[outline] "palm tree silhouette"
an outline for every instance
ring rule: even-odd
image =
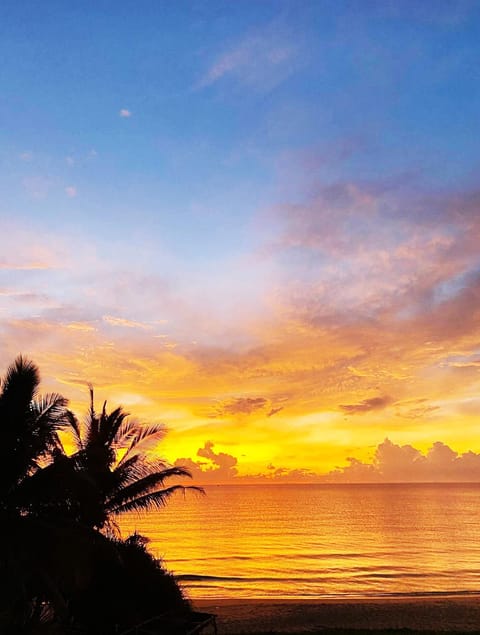
[[[14,630],[36,619],[47,604],[60,614],[66,610],[66,602],[61,589],[69,586],[68,577],[73,578],[68,555],[75,553],[67,547],[72,543],[75,527],[58,524],[54,517],[44,513],[46,509],[45,502],[55,500],[49,488],[53,483],[52,479],[38,478],[45,471],[42,465],[54,462],[54,458],[62,454],[62,446],[57,432],[68,426],[67,399],[55,393],[38,396],[39,379],[38,367],[20,355],[9,367],[0,385],[0,421],[3,449],[0,465],[0,524],[2,528],[2,540],[0,544],[0,578],[9,582],[0,597],[0,615],[6,622],[14,620]],[[6,631],[8,627],[0,622],[0,630]],[[80,545],[77,534],[74,541]],[[45,556],[56,554],[55,558]]]
[[[90,408],[82,427],[73,414],[69,413],[69,424],[77,450],[70,458],[76,473],[87,479],[91,486],[90,495],[82,509],[80,521],[91,527],[102,529],[111,525],[112,517],[127,511],[142,511],[163,506],[168,498],[176,491],[190,489],[204,493],[201,488],[176,484],[165,487],[165,481],[173,477],[192,477],[186,468],[168,466],[164,461],[150,456],[148,451],[153,449],[164,436],[166,431],[163,424],[154,424],[144,425],[133,419],[120,407],[108,413],[106,401],[100,413],[95,411],[93,387],[90,387]]]
[[[41,397],[37,396],[40,381],[38,368],[20,355],[8,369],[1,384],[0,401],[0,422],[2,438],[2,460],[0,464],[0,509],[5,512],[12,506],[16,511],[18,489],[25,480],[39,470],[41,463],[50,461],[63,450],[57,433],[61,429],[67,427],[69,420],[67,413],[67,400],[59,394],[51,393]]]

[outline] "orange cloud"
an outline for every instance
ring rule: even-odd
[[[19,271],[44,270],[51,269],[53,266],[46,262],[33,261],[29,261],[21,263],[6,262],[0,262],[0,270]]]
[[[392,402],[391,398],[387,396],[383,397],[376,397],[365,399],[359,403],[353,404],[341,405],[340,408],[348,414],[352,414],[369,412],[373,410],[379,410],[384,408]]]
[[[141,322],[135,321],[120,317],[116,317],[109,315],[104,315],[103,318],[104,322],[108,323],[109,325],[114,326],[130,328],[151,329],[151,325],[145,324]]]
[[[442,442],[435,442],[425,454],[410,445],[402,446],[392,443],[388,438],[377,447],[372,463],[366,463],[353,458],[349,458],[349,465],[331,472],[328,476],[332,482],[480,482],[480,454],[469,451],[461,454],[456,452]]]
[[[236,477],[237,473],[237,458],[232,455],[222,452],[217,453],[213,450],[215,444],[208,440],[197,452],[197,456],[208,460],[206,461],[194,461],[188,458],[177,459],[174,465],[185,467],[190,470],[193,478],[197,482],[203,483],[207,482],[220,483],[227,482]]]
[[[240,462],[234,455],[222,452],[216,453],[212,442],[208,441],[197,452],[197,456],[206,458],[207,462],[187,458],[179,459],[174,463],[188,468],[197,483],[240,483],[261,482],[360,483],[433,482],[480,482],[480,454],[469,451],[459,454],[442,442],[436,442],[424,453],[408,444],[403,446],[392,443],[388,438],[376,447],[372,462],[368,462],[352,457],[347,458],[348,465],[326,473],[305,468],[295,468],[277,467],[271,463],[267,464],[263,472],[257,473],[239,473]]]

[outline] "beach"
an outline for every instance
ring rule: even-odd
[[[265,599],[227,600],[195,600],[195,609],[217,614],[218,635],[260,634],[287,633],[306,634],[334,632],[338,635],[353,631],[359,635],[363,632],[387,633],[392,631],[458,633],[480,632],[480,596],[473,595],[469,596],[386,598],[341,600],[335,599],[309,600]]]

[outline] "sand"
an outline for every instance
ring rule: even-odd
[[[249,633],[264,634],[282,633],[325,634],[331,631],[337,635],[353,631],[358,635],[363,631],[374,631],[385,633],[401,630],[415,632],[440,632],[465,633],[480,632],[480,596],[444,596],[439,597],[427,597],[349,600],[223,600],[196,600],[194,604],[198,610],[217,614],[218,635]]]

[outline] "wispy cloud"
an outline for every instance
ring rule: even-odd
[[[5,262],[0,260],[0,270],[15,271],[43,270],[46,270],[54,268],[51,263],[45,262],[27,262],[21,263]]]
[[[468,275],[473,275],[477,267],[477,252],[475,246],[480,237],[480,223],[478,215],[478,192],[443,193],[443,198],[405,183],[369,183],[339,181],[332,183],[315,183],[315,194],[300,203],[289,203],[276,207],[276,221],[279,232],[276,241],[272,241],[265,256],[277,258],[287,268],[283,295],[291,294],[296,307],[301,308],[319,323],[329,318],[336,320],[342,312],[360,319],[387,314],[401,318],[421,313],[460,291]],[[296,284],[291,285],[292,276]]]
[[[236,415],[249,415],[265,408],[269,402],[265,397],[238,397],[220,404],[216,409],[215,416]]]
[[[103,315],[103,321],[112,326],[119,327],[148,330],[152,328],[151,325],[147,324],[137,321],[130,320],[125,318],[108,315]]]
[[[383,409],[392,402],[391,398],[387,396],[382,397],[376,397],[370,398],[363,400],[359,403],[342,405],[340,407],[345,413],[349,414],[353,414],[369,412],[374,410],[378,410]]]
[[[96,329],[92,324],[85,322],[73,322],[66,324],[66,328],[69,329],[76,331],[91,332],[96,330]]]
[[[233,77],[242,84],[261,90],[269,90],[285,80],[296,70],[298,63],[298,42],[294,43],[292,39],[284,29],[279,28],[275,25],[270,25],[262,31],[250,34],[233,46],[223,51],[213,62],[198,83],[198,88],[205,88],[229,77]]]

